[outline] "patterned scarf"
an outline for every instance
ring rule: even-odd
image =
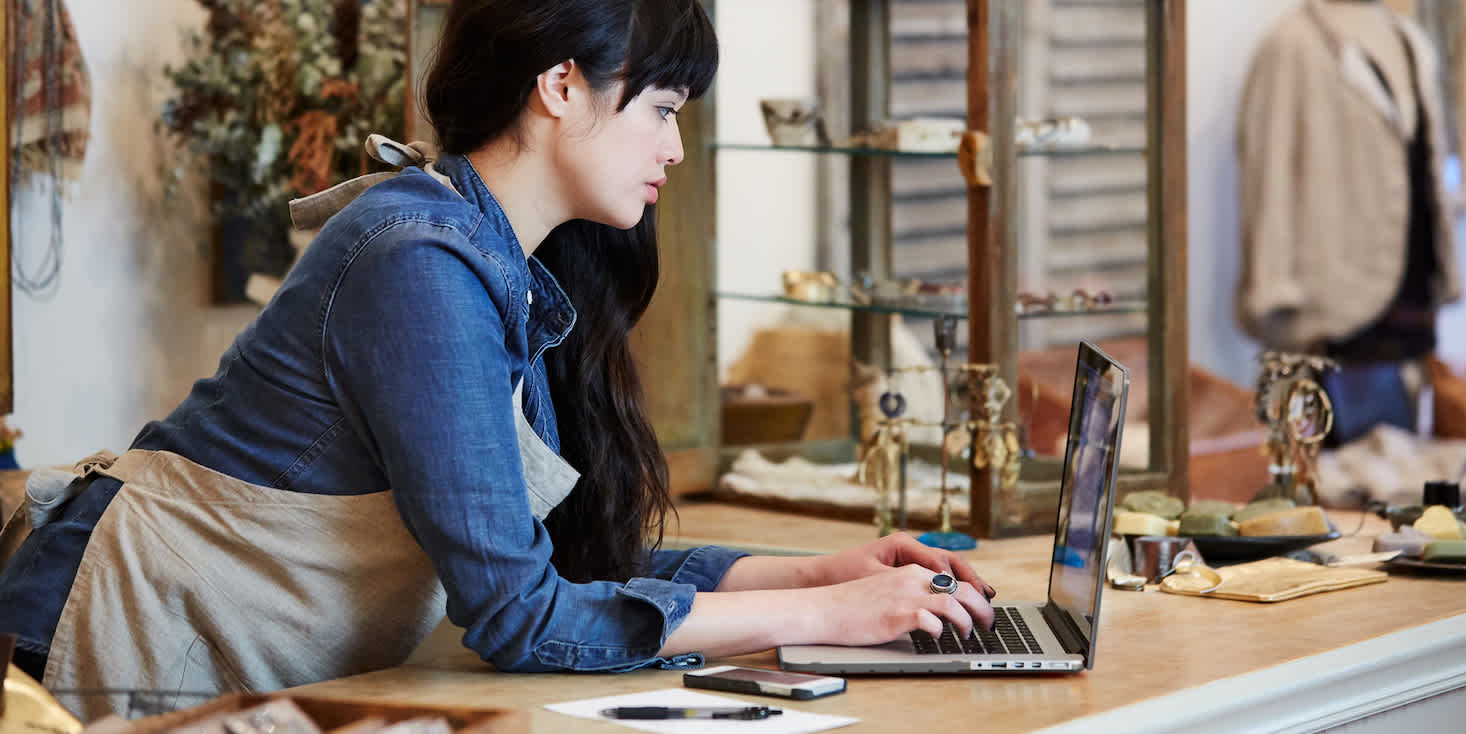
[[[75,180],[87,145],[90,114],[90,81],[69,15],[60,0],[6,0],[10,5],[6,32],[7,48],[11,53],[10,78],[6,82],[13,101],[12,118],[14,125],[11,142],[19,161],[18,170],[23,173],[53,173]],[[53,155],[59,165],[53,168]]]
[[[61,209],[62,181],[78,179],[87,142],[90,116],[90,83],[71,21],[60,0],[2,0],[7,3],[5,36],[8,58],[6,85],[12,122],[10,170],[6,171],[13,189],[39,176],[50,180],[50,234],[37,264],[29,262],[21,242],[12,243],[10,265],[15,287],[34,298],[55,291],[61,267],[63,238]]]

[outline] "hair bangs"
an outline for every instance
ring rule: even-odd
[[[625,87],[618,109],[624,109],[629,102],[649,87],[665,89],[686,90],[689,100],[703,96],[711,85],[719,64],[719,49],[714,26],[699,0],[640,0],[631,22],[624,73]]]

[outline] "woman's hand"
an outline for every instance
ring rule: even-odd
[[[821,594],[822,617],[828,623],[818,643],[843,645],[876,645],[898,639],[914,629],[921,629],[936,637],[942,633],[943,621],[950,621],[962,637],[968,636],[976,624],[991,630],[995,614],[988,600],[968,582],[959,582],[955,594],[933,593],[928,586],[936,573],[948,573],[946,569],[910,564],[835,585],[805,590]]]
[[[939,636],[945,621],[950,621],[964,637],[977,624],[991,630],[994,617],[989,601],[969,582],[959,580],[955,594],[933,593],[929,586],[935,574],[950,572],[947,568],[907,564],[836,584],[737,591],[697,593],[690,612],[666,640],[660,654],[668,656],[697,650],[712,658],[740,655],[786,644],[873,645],[896,640],[917,628]],[[761,557],[749,557],[739,562],[753,561]]]
[[[925,546],[907,533],[896,533],[835,554],[813,558],[812,585],[836,584],[885,573],[894,568],[910,565],[914,565],[933,570],[928,573],[927,578],[936,573],[947,573],[976,589],[990,601],[997,592],[982,580],[972,566],[957,553]]]

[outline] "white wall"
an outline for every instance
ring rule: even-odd
[[[1241,333],[1233,316],[1234,291],[1240,270],[1239,199],[1235,136],[1236,115],[1248,62],[1258,43],[1282,15],[1298,5],[1300,0],[1209,0],[1187,4],[1187,103],[1188,123],[1189,310],[1190,360],[1249,386],[1255,380],[1258,347]]]
[[[717,265],[719,290],[771,294],[780,291],[782,270],[813,268],[816,245],[816,189],[814,184],[817,162],[812,155],[782,152],[720,151],[717,155]],[[807,97],[815,95],[814,3],[809,0],[726,0],[717,4],[717,22],[722,58],[715,89],[719,140],[768,144],[769,140],[757,100],[766,97]],[[721,375],[743,352],[756,329],[800,316],[789,308],[724,299],[718,303],[718,358]]]
[[[58,289],[41,301],[13,292],[15,411],[9,422],[25,432],[15,451],[22,465],[71,462],[103,447],[122,451],[145,421],[163,416],[185,395],[194,379],[212,373],[219,355],[257,309],[207,306],[208,269],[201,243],[207,239],[198,187],[186,197],[171,201],[164,197],[162,169],[174,156],[153,130],[167,87],[161,68],[182,58],[181,27],[201,24],[204,16],[194,0],[66,0],[92,80],[92,136],[80,177],[63,207],[64,256]],[[31,262],[38,261],[49,236],[49,199],[39,191],[16,191],[14,245]]]

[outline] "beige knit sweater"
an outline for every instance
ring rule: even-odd
[[[1308,0],[1279,23],[1263,41],[1250,67],[1240,110],[1237,145],[1240,160],[1243,264],[1236,302],[1238,320],[1245,331],[1271,349],[1307,350],[1324,340],[1344,338],[1373,322],[1390,302],[1403,276],[1409,209],[1408,144],[1415,130],[1404,129],[1395,101],[1375,75],[1364,52],[1328,23],[1317,0]],[[1424,118],[1420,121],[1429,137],[1437,203],[1446,201],[1440,178],[1445,145],[1438,59],[1422,31],[1408,19],[1392,13],[1414,61]],[[1436,207],[1438,273],[1431,286],[1436,305],[1457,300],[1462,289],[1453,230],[1443,205]]]

